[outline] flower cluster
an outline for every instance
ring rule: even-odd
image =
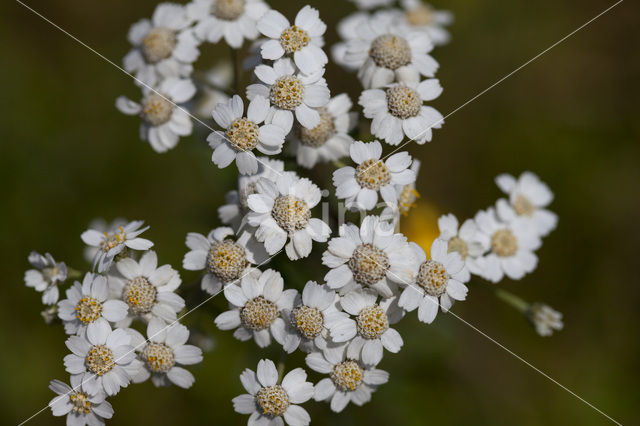
[[[286,365],[265,359],[239,376],[246,393],[232,399],[236,412],[249,415],[248,424],[308,425],[312,419],[301,405],[309,400],[326,401],[333,412],[341,412],[350,402],[359,406],[371,400],[374,391],[389,380],[389,373],[378,368],[385,355],[397,354],[405,344],[396,324],[414,310],[421,322],[432,324],[439,311],[448,312],[455,301],[466,300],[472,274],[495,284],[505,276],[516,281],[535,269],[542,238],[556,227],[557,217],[546,208],[554,197],[548,187],[529,171],[518,177],[499,175],[495,181],[506,196],[460,225],[454,214],[444,215],[438,221],[440,233],[427,252],[400,232],[401,216],[409,215],[419,196],[417,189],[420,162],[401,149],[413,141],[424,145],[443,124],[443,115],[430,105],[444,90],[435,76],[440,66],[431,54],[450,39],[445,28],[452,16],[419,1],[354,0],[359,11],[342,19],[337,29],[341,39],[331,50],[331,58],[359,81],[358,113],[346,93],[333,95],[324,73],[329,60],[323,45],[327,28],[318,10],[306,5],[289,18],[260,0],[194,0],[186,5],[161,3],[151,17],[133,25],[128,36],[133,48],[124,59],[124,68],[135,76],[142,93],[140,103],[121,97],[115,103],[122,113],[141,116],[140,135],[158,153],[175,147],[180,137],[192,134],[192,114],[207,115],[209,153],[215,167],[238,169],[237,188],[228,192],[218,214],[221,224],[206,234],[188,232],[182,267],[190,271],[201,271],[198,281],[208,300],[223,293],[229,308],[215,318],[216,327],[263,348],[275,343],[285,354],[300,350],[306,354],[306,365],[318,379],[314,385],[302,367],[284,373]],[[59,395],[50,402],[54,415],[67,415],[70,423],[98,424],[114,413],[106,399],[128,385],[150,378],[156,386],[173,384],[188,389],[195,379],[183,366],[201,362],[202,350],[187,343],[190,330],[177,322],[186,302],[177,294],[182,279],[170,265],[159,266],[152,242],[143,238],[143,222],[120,222],[97,225],[81,235],[94,268],[71,286],[55,309],[68,335],[65,363],[72,387],[54,380],[50,388]],[[26,272],[25,283],[43,293],[44,304],[56,304],[59,284],[82,274],[47,256],[32,253],[28,258],[35,269]],[[561,315],[542,303],[530,304],[501,289],[495,295],[519,309],[542,336],[562,328]],[[202,44],[223,41],[233,50],[234,71],[199,74],[192,69]],[[321,258],[324,275],[303,284],[269,262],[281,254],[292,267],[307,265],[305,259]],[[252,42],[245,65],[252,70],[252,84],[239,88],[237,53],[246,40]],[[333,191],[322,191],[317,181],[327,177],[319,163],[333,165]],[[328,200],[339,202],[338,214]]]

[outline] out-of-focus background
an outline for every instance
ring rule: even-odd
[[[533,170],[556,191],[552,208],[560,216],[559,228],[543,241],[538,269],[520,282],[503,281],[500,285],[532,301],[544,301],[565,314],[565,329],[549,339],[538,337],[518,313],[495,299],[490,285],[479,280],[471,283],[468,301],[454,305],[454,312],[625,425],[639,423],[640,285],[637,268],[640,202],[636,186],[640,180],[637,6],[626,1],[446,120],[431,144],[409,148],[423,163],[418,185],[422,198],[407,230],[412,238],[428,243],[434,236],[437,215],[451,211],[463,219],[492,204],[501,195],[492,180],[497,173]],[[118,113],[113,104],[118,95],[138,96],[131,79],[14,1],[0,5],[2,106],[0,171],[2,296],[0,300],[1,384],[2,418],[15,425],[44,407],[53,395],[46,387],[51,378],[68,379],[61,361],[66,352],[62,327],[45,325],[40,316],[40,295],[22,284],[29,251],[50,252],[73,267],[86,269],[79,236],[93,217],[143,219],[152,227],[145,235],[155,241],[160,260],[180,269],[186,232],[205,232],[220,225],[215,210],[234,183],[234,167],[220,172],[211,162],[203,128],[167,154],[157,154],[137,137],[138,120]],[[398,325],[406,344],[397,356],[386,354],[380,367],[391,373],[391,381],[376,392],[371,403],[333,415],[326,404],[306,403],[315,424],[356,425],[363,424],[519,424],[607,424],[605,418],[452,316],[440,315],[433,325],[420,324],[412,313]],[[434,0],[435,6],[453,11],[452,43],[433,52],[441,66],[438,76],[446,90],[434,104],[445,115],[611,5],[614,1],[570,0],[562,2]],[[233,413],[231,398],[243,392],[237,376],[264,356],[279,357],[276,346],[262,352],[252,343],[241,343],[213,326],[213,317],[225,307],[221,296],[184,320],[186,324],[214,336],[216,346],[193,371],[197,381],[191,390],[154,388],[150,382],[125,389],[111,400],[115,410],[114,424],[245,424],[246,417]],[[26,0],[29,5],[118,64],[129,48],[125,33],[132,22],[152,14],[155,0],[94,2]],[[328,25],[328,46],[336,42],[335,23],[355,8],[347,1],[311,1]],[[279,262],[288,285],[300,288],[308,278],[322,279],[324,271],[315,257],[303,262],[304,275],[296,275],[286,262]],[[333,93],[347,91],[356,100],[356,77],[331,66],[326,74]],[[205,46],[199,69],[229,55],[228,48]],[[269,3],[292,18],[302,3],[280,0]],[[29,422],[33,424],[62,424],[47,410]],[[181,270],[185,287],[197,279],[197,274]],[[288,358],[287,369],[303,365],[301,355]]]

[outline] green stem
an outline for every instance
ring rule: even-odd
[[[339,168],[346,167],[346,164],[343,162],[339,160],[333,160],[332,164],[333,162],[334,167]]]
[[[524,314],[529,307],[529,303],[523,299],[516,295],[503,289],[496,288],[494,292],[497,298],[505,302],[520,312]]]
[[[277,366],[278,378],[278,379],[277,383],[281,383],[282,380],[284,375],[285,365],[285,361],[287,354],[287,353],[283,351],[280,359]]]
[[[67,266],[67,279],[69,279],[73,280],[78,279],[82,277],[82,272],[73,268]]]

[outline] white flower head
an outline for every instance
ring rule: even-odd
[[[342,225],[339,230],[339,237],[334,238],[329,241],[328,248],[323,254],[323,264],[332,269],[324,277],[329,288],[338,289],[342,295],[359,288],[370,288],[376,291],[383,297],[388,298],[393,296],[396,292],[398,283],[414,281],[418,262],[405,236],[399,233],[394,233],[394,228],[392,224],[382,220],[377,216],[366,216],[360,228],[350,223]]]
[[[250,209],[247,218],[249,225],[257,227],[255,234],[256,239],[264,244],[267,253],[274,255],[286,245],[286,252],[289,259],[294,260],[306,257],[310,254],[312,247],[312,241],[326,242],[331,232],[329,226],[320,219],[311,217],[311,209],[317,205],[321,198],[320,189],[307,178],[297,178],[289,174],[283,174],[274,182],[267,179],[261,179],[257,185],[258,193],[248,196],[248,205]]]
[[[448,252],[448,244],[445,240],[436,239],[433,243],[431,249],[431,258],[427,259],[424,250],[415,244],[412,245],[420,261],[420,266],[415,281],[407,284],[399,298],[398,305],[407,311],[412,311],[418,308],[418,320],[430,324],[435,319],[439,306],[444,313],[449,310],[455,300],[465,300],[468,290],[464,283],[470,279],[470,275],[459,253],[455,252]]]
[[[270,110],[269,100],[260,96],[254,97],[249,104],[246,117],[244,115],[244,107],[242,99],[237,94],[226,103],[218,104],[211,114],[218,125],[222,127],[224,131],[215,131],[210,134],[207,139],[213,149],[212,160],[219,168],[225,168],[235,160],[239,173],[243,175],[258,173],[258,161],[254,153],[254,149],[266,155],[273,155],[281,152],[286,133],[284,129],[275,124],[260,124],[264,122]]]
[[[186,6],[188,15],[197,22],[194,30],[197,38],[213,43],[217,43],[223,38],[230,47],[237,49],[241,47],[244,39],[255,40],[259,34],[256,25],[259,20],[269,8],[262,0],[194,0]]]
[[[109,284],[111,293],[120,300],[124,301],[128,307],[128,315],[126,319],[118,324],[118,326],[129,326],[134,318],[138,317],[147,322],[153,318],[158,318],[166,322],[172,322],[177,319],[177,315],[185,306],[184,300],[174,292],[182,282],[179,273],[169,265],[158,266],[157,254],[153,251],[148,251],[142,255],[138,262],[128,257],[116,263],[116,268],[119,274],[113,274],[109,276]]]
[[[556,311],[547,305],[540,303],[533,303],[527,310],[525,314],[539,335],[544,337],[553,335],[554,330],[558,331],[563,329],[562,313]]]
[[[298,71],[290,58],[283,58],[275,61],[272,66],[262,64],[256,67],[254,71],[261,83],[254,84],[247,86],[247,98],[251,100],[258,95],[269,100],[274,109],[267,121],[282,127],[287,134],[292,128],[294,111],[297,121],[303,126],[310,129],[320,125],[320,115],[316,108],[326,106],[330,99],[330,92],[325,81],[322,77],[324,69],[311,74],[305,74]]]
[[[58,285],[64,282],[67,278],[67,265],[63,262],[56,262],[49,253],[42,255],[34,251],[29,254],[28,259],[29,263],[35,268],[26,271],[24,276],[25,286],[34,288],[37,292],[42,292],[42,303],[46,305],[53,305],[58,301],[59,295]]]
[[[359,68],[359,64],[350,62],[346,59],[346,55],[348,43],[351,40],[359,37],[358,28],[367,23],[370,18],[369,14],[365,12],[357,12],[343,18],[337,25],[336,29],[341,41],[331,46],[331,54],[334,62],[350,71],[354,71]]]
[[[318,10],[306,5],[297,14],[293,25],[280,13],[275,10],[270,10],[258,21],[257,30],[270,39],[261,45],[261,57],[268,60],[277,60],[288,54],[292,54],[296,65],[304,74],[311,74],[320,71],[328,63],[328,58],[322,49],[323,41],[322,36],[326,30],[326,24],[320,19]]]
[[[94,256],[93,263],[93,268],[98,267],[98,272],[103,272],[109,269],[115,257],[122,254],[126,249],[141,250],[147,250],[153,246],[152,242],[146,239],[137,237],[150,227],[149,226],[142,228],[144,221],[132,221],[111,232],[106,231],[102,232],[94,229],[90,229],[82,233],[81,238],[85,244],[99,249]]]
[[[49,388],[58,395],[51,400],[48,405],[51,409],[54,416],[67,416],[66,424],[76,426],[81,426],[88,425],[93,426],[104,425],[104,419],[110,419],[113,415],[114,411],[111,405],[106,399],[106,393],[102,390],[89,392],[83,385],[81,375],[71,375],[70,380],[71,386],[59,380],[51,380]]]
[[[353,140],[348,134],[355,122],[349,113],[352,103],[347,94],[341,94],[332,98],[326,106],[317,109],[320,116],[320,124],[311,129],[297,125],[292,137],[294,150],[298,164],[306,168],[312,168],[319,162],[329,162],[348,155],[350,146]]]
[[[306,381],[307,373],[301,368],[296,368],[285,375],[281,383],[278,383],[278,372],[275,365],[271,360],[265,359],[259,361],[256,372],[246,368],[240,376],[243,387],[248,393],[237,396],[232,400],[235,411],[241,414],[250,414],[248,425],[282,425],[286,423],[291,426],[307,426],[310,422],[310,417],[306,410],[298,405],[307,401],[314,395],[314,388],[312,383]]]
[[[417,84],[412,82],[394,84],[382,89],[374,89],[364,90],[359,99],[359,103],[363,108],[365,117],[372,119],[371,128],[372,134],[392,145],[397,145],[403,140],[405,135],[419,144],[432,140],[432,128],[441,128],[443,123],[443,116],[432,107],[423,105],[423,102],[435,99],[443,92],[438,79],[426,79]]]
[[[485,211],[479,211],[474,218],[478,227],[490,240],[490,252],[478,260],[478,264],[482,269],[484,278],[495,283],[501,280],[505,275],[514,280],[522,279],[526,273],[530,273],[536,268],[538,259],[534,251],[540,247],[541,243],[540,239],[525,222],[517,218],[509,222],[504,222],[499,219],[494,208],[490,208]]]
[[[387,203],[380,216],[386,220],[390,221],[396,225],[400,220],[400,215],[404,216],[408,216],[411,209],[417,207],[417,201],[420,197],[420,195],[416,188],[417,175],[418,175],[421,163],[420,160],[413,158],[410,169],[414,172],[416,177],[415,181],[404,185],[396,185],[397,200],[394,204]]]
[[[346,333],[340,325],[341,321],[349,318],[347,314],[338,310],[336,303],[339,299],[335,292],[324,286],[310,280],[305,286],[301,295],[296,296],[292,310],[284,310],[283,315],[286,327],[283,341],[279,341],[286,353],[291,353],[298,348],[308,353],[316,349],[324,349],[329,342],[343,342],[352,337]],[[276,339],[280,338],[280,334],[273,334]]]
[[[58,303],[58,316],[62,320],[67,334],[82,334],[89,328],[97,328],[100,321],[119,322],[127,316],[128,306],[120,300],[109,300],[109,289],[106,277],[88,272],[84,277],[82,284],[76,281],[66,292],[67,298]]]
[[[508,174],[502,174],[496,177],[496,183],[501,190],[509,197],[508,201],[503,199],[499,200],[497,204],[498,215],[505,217],[508,221],[516,217],[520,218],[532,228],[534,232],[541,236],[546,236],[556,227],[558,218],[556,214],[546,209],[553,199],[553,194],[547,185],[538,178],[538,176],[531,172],[523,172],[518,179]]]
[[[124,227],[129,222],[123,218],[116,218],[109,222],[102,218],[96,218],[90,221],[88,228],[95,230],[101,233],[113,234],[118,231],[120,227]],[[88,245],[84,247],[83,255],[86,261],[90,263],[94,260],[96,253],[101,250],[101,248]]]
[[[312,370],[329,376],[319,381],[315,386],[314,397],[315,401],[330,401],[330,409],[335,412],[340,412],[351,402],[359,406],[363,405],[371,400],[372,393],[381,385],[388,381],[389,374],[385,371],[362,364],[359,360],[348,358],[347,347],[343,346],[329,347],[321,352],[317,352],[307,355],[306,363]]]
[[[82,378],[83,389],[91,393],[96,393],[103,389],[109,395],[115,395],[123,387],[127,387],[131,379],[126,368],[135,358],[134,350],[131,344],[131,337],[124,328],[112,330],[108,322],[100,321],[95,328],[88,328],[85,336],[70,336],[65,343],[72,353],[64,357],[64,364],[66,369],[72,376],[77,375]]]
[[[262,177],[270,180],[275,181],[278,176],[284,173],[284,162],[264,157],[258,157],[258,171],[254,174],[239,176],[238,181],[238,189],[227,192],[225,199],[226,203],[218,208],[218,214],[221,222],[232,227],[237,233],[244,224],[243,219],[249,210],[248,203],[248,196],[257,192],[257,183]]]
[[[409,168],[412,161],[411,156],[405,151],[391,155],[387,160],[381,160],[382,146],[378,141],[367,143],[356,141],[350,147],[351,159],[356,163],[358,167],[345,166],[333,172],[333,182],[336,189],[336,195],[338,199],[345,199],[345,207],[352,209],[373,210],[378,202],[378,193],[387,204],[396,205],[398,198],[397,187],[415,182],[416,176],[415,172]]]
[[[359,69],[358,76],[365,89],[384,87],[394,82],[419,83],[420,76],[433,77],[440,65],[427,53],[432,50],[433,46],[429,37],[425,32],[412,30],[406,27],[397,25],[389,19],[387,15],[376,15],[365,21],[356,29],[358,37],[352,39],[348,42],[344,58],[346,62]]]
[[[260,246],[252,239],[250,234],[245,232],[235,241],[231,238],[234,234],[233,229],[226,227],[220,227],[213,230],[206,236],[196,233],[188,233],[186,240],[186,245],[190,250],[183,259],[183,267],[188,270],[203,270],[207,273],[202,277],[201,288],[209,294],[214,295],[221,291],[224,285],[236,284],[247,274],[251,271],[253,265],[261,263],[261,257],[264,257]],[[256,253],[260,257],[256,258]]]
[[[351,359],[360,360],[364,365],[375,366],[381,361],[384,349],[392,353],[397,353],[403,345],[403,340],[399,333],[389,326],[402,319],[403,312],[398,305],[396,297],[384,299],[379,303],[377,303],[378,294],[368,289],[360,289],[350,292],[341,298],[340,304],[345,311],[355,318],[345,318],[340,325],[352,338],[348,343],[347,357]]]
[[[467,219],[460,226],[457,218],[453,214],[441,215],[438,221],[438,225],[440,233],[438,238],[446,242],[448,252],[457,252],[461,257],[469,271],[476,275],[483,276],[483,267],[478,264],[478,260],[490,247],[490,237],[480,231],[474,219]]]
[[[436,46],[447,44],[450,39],[450,33],[444,28],[453,22],[453,14],[445,10],[435,10],[431,5],[420,0],[401,0],[400,4],[404,10],[403,14],[399,16],[399,21],[413,29],[425,32]]]
[[[182,105],[193,97],[196,91],[195,86],[191,80],[171,77],[162,81],[155,91],[147,87],[143,87],[143,97],[139,104],[123,96],[117,97],[116,106],[122,113],[129,115],[137,115],[141,117],[140,132],[141,139],[148,142],[155,151],[161,153],[173,148],[177,145],[180,136],[187,136],[191,134],[193,125],[189,114]]]
[[[245,341],[253,338],[258,346],[265,347],[271,343],[271,336],[278,334],[278,341],[284,341],[285,327],[284,321],[281,316],[283,310],[291,310],[297,291],[293,289],[283,290],[284,282],[279,272],[269,269],[263,272],[255,274],[248,274],[243,277],[240,285],[232,284],[224,287],[224,294],[230,305],[230,310],[219,315],[215,320],[216,325],[222,330],[228,330],[235,329],[234,335],[238,340]]]
[[[193,68],[192,64],[199,56],[198,41],[192,31],[188,28],[190,21],[184,6],[172,3],[160,3],[153,14],[152,19],[143,19],[132,25],[128,34],[128,39],[134,48],[123,58],[123,68],[130,73],[134,73],[138,84],[147,85],[155,85],[169,77],[185,77],[191,74]]]
[[[132,374],[132,382],[137,383],[145,381],[150,377],[155,386],[167,386],[174,384],[185,389],[191,387],[195,380],[194,375],[179,365],[193,365],[201,362],[203,358],[201,349],[193,345],[186,344],[189,337],[189,331],[186,326],[175,322],[169,325],[156,318],[152,318],[147,325],[147,340],[137,331],[130,329],[129,332],[132,337],[132,344],[135,348],[140,362],[135,364],[139,370]]]

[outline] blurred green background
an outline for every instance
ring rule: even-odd
[[[544,242],[537,271],[519,282],[505,281],[499,285],[532,301],[544,301],[565,314],[565,329],[549,339],[538,337],[515,311],[495,299],[487,283],[474,282],[467,302],[455,304],[455,312],[623,424],[639,424],[640,291],[637,268],[640,200],[636,186],[640,180],[637,4],[627,1],[448,119],[430,145],[409,147],[423,162],[418,188],[430,211],[468,217],[500,197],[492,179],[499,173],[534,170],[557,194],[552,209],[560,215],[559,228]],[[15,425],[46,405],[52,396],[46,385],[52,378],[67,379],[62,362],[65,336],[60,326],[46,326],[40,318],[40,295],[22,285],[29,250],[47,251],[76,268],[86,268],[79,236],[93,217],[146,219],[161,262],[180,267],[187,231],[205,232],[218,225],[216,209],[235,182],[232,168],[221,172],[211,163],[203,129],[168,153],[159,156],[137,138],[138,120],[118,113],[113,104],[119,94],[138,96],[131,79],[20,5],[11,1],[0,4],[3,64],[0,68],[2,91],[0,178],[1,267],[5,292],[0,301],[0,358],[3,371],[0,393],[4,421]],[[431,327],[418,323],[412,313],[399,326],[406,345],[397,356],[385,356],[380,367],[391,372],[391,382],[378,390],[370,404],[334,415],[324,403],[306,403],[315,424],[356,425],[363,424],[520,424],[606,424],[608,420],[452,316],[441,315]],[[445,115],[609,6],[614,1],[568,0],[561,2],[438,0],[435,5],[455,12],[452,43],[433,52],[441,66],[438,75],[446,91],[434,105]],[[192,389],[154,389],[150,382],[125,389],[111,400],[115,410],[114,424],[246,424],[246,417],[234,414],[230,399],[243,392],[237,376],[264,356],[279,357],[276,346],[260,352],[254,344],[235,341],[229,332],[216,331],[212,319],[225,306],[221,296],[184,320],[216,337],[216,346],[195,369],[196,383]],[[155,1],[29,1],[31,6],[118,64],[129,48],[125,35],[130,24],[152,13]],[[355,8],[346,1],[311,1],[329,25],[328,46],[336,41],[335,22]],[[320,280],[324,273],[316,257],[300,262],[298,275],[280,261],[288,285],[300,287],[308,277]],[[333,94],[359,87],[354,76],[331,67],[327,75]],[[212,66],[215,58],[228,56],[228,48],[207,46],[198,67]],[[301,4],[279,0],[269,3],[292,17]],[[29,424],[62,424],[47,410]],[[436,225],[433,214],[421,217],[426,233]],[[287,370],[303,364],[300,355],[287,359]],[[198,274],[182,271],[185,286],[197,279]]]

